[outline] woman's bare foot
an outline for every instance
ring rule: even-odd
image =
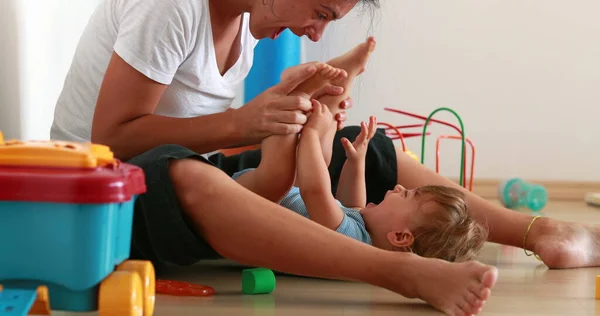
[[[366,65],[371,53],[375,50],[376,44],[374,37],[369,37],[366,41],[358,45],[346,53],[327,62],[330,65],[337,68],[344,69],[348,74],[347,80],[351,82],[355,77],[364,72]]]
[[[600,266],[600,228],[571,222],[564,222],[548,218],[538,218],[532,226],[528,240],[528,249],[536,253],[549,268],[557,268],[562,269],[567,268],[590,267],[596,267]]]
[[[437,259],[424,258],[415,256],[409,265],[399,264],[395,269],[396,273],[389,276],[389,281],[397,283],[384,287],[410,298],[420,298],[445,314],[453,316],[472,315],[478,314],[482,309],[485,302],[489,297],[497,279],[498,271],[495,267],[490,266],[474,261],[459,263],[452,263]]]
[[[338,105],[350,95],[350,89],[356,76],[360,75],[365,70],[366,64],[371,54],[375,50],[376,42],[373,37],[369,37],[366,41],[358,45],[348,52],[327,62],[330,65],[336,68],[345,70],[347,72],[347,76],[333,81],[333,85],[344,87],[344,94],[337,96],[332,96],[326,95],[318,100],[322,103],[328,105],[334,116],[339,110]]]
[[[309,99],[313,98],[313,95],[324,88],[329,85],[335,80],[339,80],[347,76],[346,71],[341,69],[336,68],[328,64],[320,62],[314,62],[314,64],[317,68],[317,72],[311,77],[304,82],[299,85],[290,95],[297,95],[305,97]],[[288,73],[287,70],[282,73],[282,80],[284,80]]]

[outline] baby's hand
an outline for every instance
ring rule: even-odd
[[[327,134],[330,129],[334,123],[333,116],[328,107],[322,104],[318,100],[312,99],[313,108],[311,112],[306,124],[304,126],[304,130],[312,130],[316,131],[320,138]]]
[[[368,127],[366,122],[361,122],[361,131],[360,133],[352,144],[347,138],[342,138],[341,141],[346,153],[348,160],[353,161],[360,161],[365,159],[369,141],[371,140],[374,135],[376,131],[377,122],[375,117],[371,116],[369,120]]]

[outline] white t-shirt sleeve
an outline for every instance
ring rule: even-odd
[[[129,0],[120,2],[124,7],[119,18],[118,33],[114,48],[115,52],[130,65],[149,78],[163,84],[170,84],[177,70],[186,58],[190,49],[191,35],[195,19],[201,18],[193,16],[199,12],[186,6],[189,1],[157,0]]]

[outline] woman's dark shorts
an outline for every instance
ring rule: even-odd
[[[168,265],[190,265],[204,259],[216,259],[220,257],[193,227],[179,203],[169,175],[168,164],[170,160],[191,158],[215,166],[231,176],[236,172],[248,168],[256,168],[260,161],[260,150],[250,151],[234,156],[227,157],[221,154],[212,155],[208,160],[193,151],[179,145],[162,145],[127,161],[144,169],[148,192],[139,196],[135,204],[135,209],[131,253],[132,258],[152,261],[158,268]],[[391,140],[385,134],[383,130],[378,130],[374,138],[370,141],[366,159],[367,202],[380,203],[386,192],[395,186],[397,177],[397,166],[395,149]],[[350,126],[338,132],[334,140],[332,160],[329,168],[332,184],[332,193],[336,192],[340,174],[346,158],[340,139],[344,136],[353,142],[360,131],[360,127]]]

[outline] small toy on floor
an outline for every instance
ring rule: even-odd
[[[593,206],[600,207],[600,193],[587,193],[585,197],[585,202],[589,205]]]
[[[276,282],[275,276],[272,270],[261,268],[256,268],[252,269],[246,269],[242,271],[242,292],[245,294],[255,295],[258,294],[267,294],[273,292],[275,288]]]
[[[501,183],[498,188],[498,195],[502,204],[509,209],[516,209],[521,207],[525,207],[535,212],[542,210],[546,206],[548,199],[548,195],[547,191],[543,186],[530,183],[518,178],[511,178]]]
[[[190,283],[181,281],[165,280],[156,280],[156,293],[161,294],[177,296],[187,296],[202,297],[211,296],[215,294],[214,288],[208,286]]]

